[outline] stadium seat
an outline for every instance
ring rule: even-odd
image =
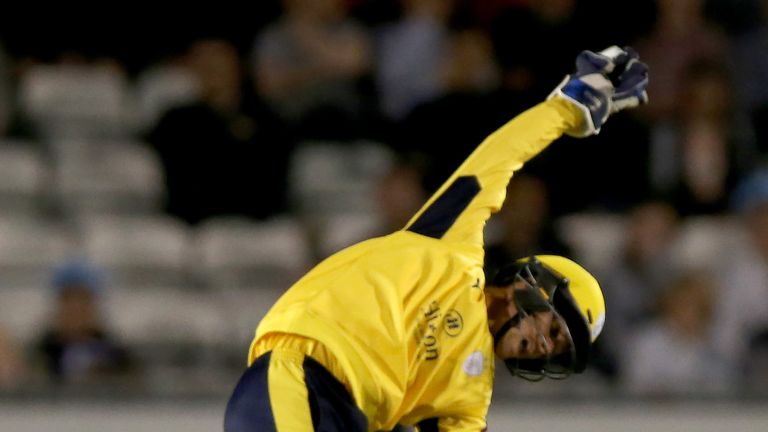
[[[206,347],[210,347],[226,339],[226,316],[215,298],[208,291],[185,289],[177,287],[156,285],[140,287],[116,284],[108,289],[105,299],[105,306],[111,324],[117,336],[130,345],[143,346],[180,345]]]
[[[156,212],[160,209],[164,191],[162,170],[158,156],[147,146],[131,142],[106,142],[70,139],[54,142],[55,158],[55,181],[53,191],[57,203],[67,213],[73,215],[84,213],[124,213],[135,214]]]
[[[46,184],[50,179],[49,167],[44,160],[38,144],[31,142],[18,142],[3,140],[0,143],[0,208],[4,214],[12,213],[17,214],[30,214],[39,213],[43,206],[44,199],[43,194]]]
[[[184,286],[189,283],[188,268],[190,237],[189,229],[182,221],[166,216],[128,216],[94,215],[80,220],[84,250],[87,258],[106,269],[116,284],[122,286],[151,286],[155,285]]]
[[[6,217],[0,217],[0,276],[0,289],[9,286],[47,286],[50,273],[54,267],[77,252],[74,232],[68,227],[60,223],[36,218],[24,217]]]
[[[207,221],[197,230],[195,242],[195,258],[200,275],[210,286],[221,287],[278,286],[285,288],[306,270],[311,263],[311,254],[302,225],[292,218],[283,217],[261,222],[255,222],[247,219],[231,217],[233,218],[218,218]]]
[[[325,214],[337,212],[375,212],[372,191],[380,175],[386,172],[393,159],[392,153],[381,144],[370,142],[340,143],[327,142],[306,142],[298,147],[291,162],[290,183],[290,190],[293,203],[300,212],[316,214]]]
[[[746,234],[738,222],[732,218],[715,216],[699,216],[686,218],[681,227],[681,231],[672,247],[672,260],[677,268],[694,270],[707,269],[716,269],[723,261],[723,252],[741,250],[745,247],[747,240]]]
[[[6,286],[8,281],[4,281],[3,285],[0,289],[0,325],[11,334],[14,339],[22,346],[30,346],[36,339],[40,337],[45,325],[50,304],[50,290],[45,284],[33,285],[20,285]]]
[[[599,272],[608,268],[615,264],[624,241],[625,233],[625,221],[621,215],[606,213],[574,213],[562,217],[556,221],[556,230],[572,249],[576,260],[594,272]]]
[[[302,224],[291,218],[283,217],[261,222],[255,222],[247,219],[231,217],[213,219],[206,222],[197,230],[195,245],[197,269],[200,277],[215,294],[217,303],[221,306],[227,319],[227,333],[222,349],[239,360],[244,356],[257,324],[270,308],[292,283],[308,269],[312,261],[309,245]]]
[[[249,345],[254,336],[256,327],[269,310],[285,291],[287,287],[273,286],[251,286],[246,288],[220,287],[216,289],[219,303],[227,318],[227,338],[223,340],[222,348],[228,352],[242,356],[246,353]]]
[[[375,216],[367,213],[355,212],[357,213],[337,213],[329,215],[323,222],[321,228],[318,233],[318,252],[322,257],[326,257],[342,249],[360,241],[367,239],[374,235],[382,235],[388,233],[378,232],[380,226],[379,222]]]
[[[116,68],[100,65],[71,65],[36,65],[27,70],[21,78],[19,85],[20,109],[31,121],[34,127],[46,137],[121,137],[131,132],[135,120],[127,90],[128,89],[127,77]]]

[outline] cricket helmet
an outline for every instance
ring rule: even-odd
[[[605,319],[605,302],[599,283],[588,271],[574,261],[560,256],[548,255],[540,255],[521,259],[499,271],[491,282],[492,286],[502,287],[517,284],[514,299],[519,314],[510,320],[493,336],[497,345],[506,332],[526,315],[549,310],[560,316],[566,324],[570,338],[571,350],[546,359],[516,359],[504,360],[507,366],[513,374],[531,380],[537,380],[546,376],[557,379],[562,379],[573,373],[584,372],[589,356],[590,347],[602,331]]]

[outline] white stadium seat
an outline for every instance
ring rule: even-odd
[[[290,174],[290,190],[293,201],[299,211],[314,214],[324,214],[338,212],[375,212],[372,192],[378,179],[391,165],[394,156],[383,145],[371,142],[344,143],[324,142],[309,142],[301,145],[296,151],[291,163]]]
[[[34,127],[48,137],[117,137],[124,136],[132,130],[135,116],[132,112],[132,102],[128,96],[128,82],[126,76],[116,68],[103,66],[60,64],[62,65],[36,65],[29,69],[20,79],[20,108],[32,122]]]
[[[80,223],[85,253],[88,259],[107,270],[118,285],[140,286],[162,284],[177,286],[187,284],[190,237],[189,229],[182,221],[166,216],[121,216],[99,215],[82,219]]]
[[[318,240],[318,247],[320,255],[323,257],[329,256],[334,253],[357,242],[367,239],[374,235],[388,234],[377,232],[381,225],[379,221],[374,215],[366,213],[339,213],[330,215],[325,219],[319,231]]]
[[[105,299],[105,306],[110,324],[119,338],[130,345],[142,346],[159,345],[189,345],[204,348],[223,343],[228,336],[226,318],[216,298],[209,293],[199,290],[183,289],[167,286],[153,286],[139,287],[127,285],[116,285],[108,289]]]
[[[619,259],[625,238],[625,221],[623,216],[609,213],[575,213],[564,216],[557,220],[556,225],[558,232],[566,242],[573,250],[574,258],[587,268],[596,273],[611,267]]]
[[[197,268],[209,284],[218,287],[232,287],[273,285],[285,287],[307,269],[311,263],[310,249],[302,225],[295,220],[287,217],[261,222],[257,222],[242,218],[217,218],[208,221],[198,228],[195,243]]]
[[[227,338],[223,340],[227,349],[232,352],[247,353],[247,349],[255,333],[256,327],[269,310],[285,291],[287,287],[269,286],[253,286],[246,288],[229,288],[223,287],[216,290],[220,303],[227,318]]]
[[[741,250],[747,242],[746,234],[737,220],[725,217],[711,216],[688,217],[683,224],[672,248],[672,257],[674,264],[677,268],[690,270],[715,269],[723,262],[723,252]]]
[[[137,143],[127,142],[103,142],[83,140],[64,140],[56,143],[55,173],[54,194],[60,206],[68,213],[75,214],[92,212],[101,213],[145,213],[159,211],[163,197],[164,189],[162,168],[158,157],[154,151],[148,147]]]
[[[43,157],[39,144],[31,142],[16,142],[4,140],[0,142],[0,207],[5,215],[9,212],[27,214],[37,213],[41,210],[43,203],[43,192],[46,185],[50,180],[50,169]]]
[[[49,318],[48,314],[51,304],[51,291],[47,284],[40,284],[34,285],[0,286],[0,327],[9,332],[13,338],[21,346],[29,346],[41,337]]]
[[[47,286],[50,273],[55,266],[77,253],[74,232],[66,226],[59,223],[35,218],[23,217],[1,217],[0,223],[0,287],[21,285],[26,286]]]

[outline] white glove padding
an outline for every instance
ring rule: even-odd
[[[584,121],[579,129],[566,132],[571,136],[583,137],[599,133],[602,125],[612,113],[647,102],[647,95],[645,91],[648,82],[647,73],[647,66],[640,62],[636,52],[630,48],[626,50],[613,46],[598,53],[584,51],[576,58],[576,72],[566,77],[548,98],[561,97],[573,103],[584,113]]]

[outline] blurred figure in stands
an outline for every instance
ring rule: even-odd
[[[740,376],[742,387],[746,392],[765,397],[768,392],[768,324],[763,329],[755,331],[753,335],[750,337],[748,349],[743,363]]]
[[[282,18],[264,30],[256,39],[252,70],[258,90],[278,113],[295,126],[308,138],[341,138],[339,134],[348,133],[358,119],[363,103],[360,87],[361,81],[370,71],[372,62],[369,38],[363,28],[348,18],[345,4],[340,0],[283,0],[285,12]]]
[[[726,40],[724,35],[708,21],[704,15],[704,0],[658,0],[656,22],[651,32],[637,44],[638,51],[654,72],[654,78],[649,85],[649,93],[654,95],[654,102],[643,109],[654,120],[661,120],[675,115],[677,101],[683,99],[681,92],[686,87],[686,69],[692,61],[702,58],[710,59],[721,62],[726,58]]]
[[[739,11],[749,14],[750,25],[746,25],[734,35],[731,47],[734,59],[730,65],[733,69],[741,108],[751,111],[760,107],[768,106],[768,89],[765,85],[765,80],[768,75],[768,58],[763,55],[755,55],[755,53],[764,53],[768,47],[768,0],[753,0],[751,5],[746,5],[742,8],[734,8],[731,2],[727,0],[719,0],[721,12],[732,11]]]
[[[750,113],[756,136],[756,143],[763,158],[768,157],[768,86],[765,85],[765,81],[768,77],[768,56],[753,54],[768,52],[768,0],[760,0],[759,25],[737,38],[734,48],[736,59],[733,63],[736,80],[741,90],[742,104]]]
[[[571,70],[573,65],[570,59],[581,51],[587,44],[589,28],[578,19],[580,6],[578,0],[539,0],[526,2],[522,5],[512,5],[504,9],[493,22],[491,28],[496,55],[505,72],[504,79],[506,88],[532,94],[531,98],[535,99],[547,94],[550,87],[563,79],[553,71]]]
[[[549,201],[546,185],[540,179],[524,174],[515,176],[508,186],[505,203],[497,215],[497,220],[500,224],[501,231],[499,240],[486,248],[485,267],[487,275],[494,275],[501,267],[520,256],[545,255],[570,255],[570,251],[563,241],[558,237],[549,213]]]
[[[4,328],[0,327],[0,392],[7,390],[11,390],[17,387],[23,380],[23,368],[22,359],[18,347],[10,335]]]
[[[14,112],[14,99],[12,85],[12,66],[6,53],[2,45],[0,45],[0,137],[6,136],[10,130]]]
[[[676,103],[675,115],[655,125],[652,132],[650,167],[652,186],[657,193],[669,197],[681,214],[718,214],[727,210],[728,198],[740,172],[744,172],[756,158],[750,139],[741,135],[743,129],[733,111],[733,90],[727,71],[719,60],[700,59],[689,64],[684,72],[684,83],[681,87],[680,99]]]
[[[574,66],[568,59],[586,46],[602,45],[608,33],[611,40],[629,41],[647,28],[648,7],[636,2],[632,3],[633,18],[631,23],[626,20],[619,23],[605,17],[621,15],[626,7],[625,3],[606,0],[577,1],[573,0],[537,0],[533,1],[500,1],[476,3],[504,5],[490,25],[495,57],[502,69],[500,90],[494,99],[492,112],[512,116],[548,93],[550,87],[563,79],[553,71],[572,70]],[[589,146],[563,145],[560,152],[546,152],[526,166],[526,171],[544,180],[550,197],[550,211],[555,217],[600,207],[612,211],[624,211],[647,195],[644,190],[648,183],[645,164],[647,153],[647,128],[631,114],[614,117],[612,127],[602,131]],[[597,159],[613,161],[598,170],[579,169]],[[607,183],[603,180],[608,177],[616,180]],[[558,176],[550,176],[550,172],[559,172]]]
[[[453,30],[446,41],[448,45],[440,61],[442,67],[435,78],[439,78],[441,92],[436,96],[419,104],[396,126],[397,136],[392,139],[399,151],[406,153],[418,153],[426,155],[440,154],[440,158],[425,157],[429,164],[425,166],[425,187],[429,190],[435,190],[472,149],[467,143],[476,143],[516,112],[509,112],[510,99],[501,110],[492,100],[493,92],[498,86],[498,73],[489,36],[482,29],[469,29]]]
[[[613,378],[620,366],[618,356],[629,348],[625,336],[652,317],[657,311],[656,300],[666,285],[673,270],[671,262],[671,249],[677,236],[679,222],[677,212],[670,204],[660,201],[647,201],[634,207],[628,214],[626,219],[625,240],[615,263],[605,269],[598,276],[602,283],[607,307],[612,311],[611,325],[606,327],[598,345],[597,364],[603,372]]]
[[[71,262],[63,265],[55,270],[52,280],[53,304],[50,320],[37,347],[46,372],[55,383],[85,385],[98,385],[128,375],[132,372],[133,366],[127,351],[116,342],[109,333],[100,306],[104,285],[104,275],[92,266],[83,262]]]
[[[382,29],[377,39],[377,87],[380,94],[383,113],[392,120],[401,120],[418,104],[434,99],[446,90],[441,77],[451,44],[448,24],[455,7],[455,0],[402,0],[403,15],[400,20]]]
[[[700,272],[687,272],[666,287],[660,298],[660,315],[638,331],[626,348],[625,367],[622,375],[628,390],[635,393],[660,396],[667,395],[695,395],[720,394],[731,389],[733,375],[724,362],[712,350],[712,332],[718,324],[713,318],[713,307],[717,300],[713,275]]]
[[[385,235],[403,228],[428,198],[422,184],[423,174],[416,164],[411,162],[400,161],[394,164],[390,170],[381,177],[376,188],[377,205],[381,225],[376,233],[369,233],[375,236]]]
[[[723,257],[722,270],[719,274],[721,290],[724,294],[716,309],[717,326],[717,348],[721,355],[727,357],[735,368],[740,368],[750,359],[749,344],[751,339],[756,342],[755,348],[759,348],[761,342],[758,336],[768,328],[768,169],[764,168],[755,172],[739,185],[734,195],[733,204],[741,219],[746,239],[740,247],[734,248]]]
[[[187,61],[198,82],[202,96],[200,100],[171,110],[164,116],[148,138],[159,153],[164,166],[167,188],[167,211],[193,224],[210,217],[221,215],[241,215],[257,218],[264,218],[286,210],[286,173],[289,156],[292,149],[291,142],[278,120],[253,94],[252,86],[246,83],[238,52],[228,41],[210,39],[197,41],[189,49]]]

